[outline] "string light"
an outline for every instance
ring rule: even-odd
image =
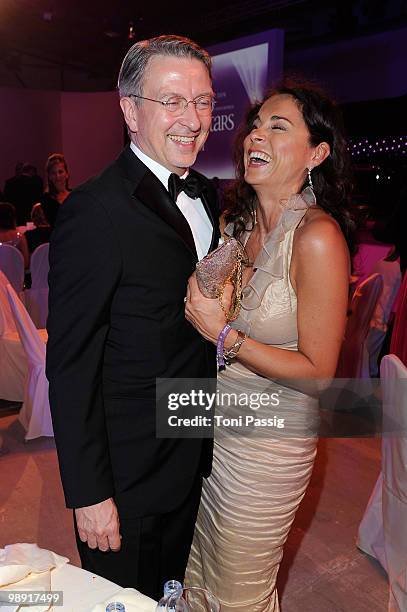
[[[352,157],[351,158],[368,160],[379,154],[383,154],[396,156],[405,155],[407,151],[407,135],[398,137],[390,136],[379,139],[374,138],[370,139],[365,137],[357,139],[350,139],[348,143],[348,149]]]
[[[129,23],[128,37],[127,35],[128,40],[132,40],[135,39],[136,34],[135,33],[135,27],[133,22],[131,20]]]

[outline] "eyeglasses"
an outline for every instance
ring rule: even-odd
[[[202,96],[188,102],[184,97],[178,96],[174,96],[165,101],[158,100],[134,94],[130,94],[130,97],[134,97],[159,103],[168,111],[176,115],[182,115],[186,110],[190,103],[194,104],[197,113],[201,115],[209,115],[213,110],[216,101],[211,96]]]

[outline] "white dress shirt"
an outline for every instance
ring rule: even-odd
[[[194,199],[190,198],[183,190],[177,197],[176,204],[186,219],[191,229],[199,261],[207,254],[211,243],[213,228],[211,222],[200,198]],[[162,183],[168,192],[168,180],[171,173],[168,169],[149,157],[144,153],[131,141],[130,147],[135,154],[155,175]],[[181,178],[185,179],[188,175],[188,169]]]

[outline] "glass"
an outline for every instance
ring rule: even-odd
[[[193,612],[221,612],[221,608],[220,603],[216,597],[209,591],[203,588],[197,587],[184,587],[183,592],[183,596]]]
[[[155,612],[191,612],[191,611],[186,601],[182,598],[183,586],[178,580],[171,580],[164,583],[163,596],[157,604]]]
[[[118,602],[112,602],[108,604],[106,608],[106,612],[114,612],[112,611],[121,612],[125,612],[125,607],[122,603]]]
[[[197,113],[203,115],[208,115],[212,113],[216,101],[211,96],[201,96],[189,101],[187,101],[184,97],[178,96],[174,96],[165,101],[153,99],[135,94],[130,94],[130,97],[134,97],[159,103],[168,111],[176,115],[182,115],[186,110],[190,103],[194,104]]]

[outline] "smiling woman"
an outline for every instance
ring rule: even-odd
[[[226,206],[226,217],[228,222],[234,222],[236,236],[240,235],[249,221],[253,222],[257,199],[253,183],[246,179],[245,152],[244,143],[250,133],[261,127],[261,109],[263,119],[270,121],[267,128],[271,135],[270,146],[276,147],[275,154],[285,148],[288,140],[302,128],[305,144],[316,145],[325,140],[331,149],[325,163],[311,167],[312,182],[318,205],[331,215],[339,224],[352,254],[354,249],[353,238],[354,225],[349,211],[351,186],[349,160],[342,119],[339,109],[317,88],[295,83],[288,82],[271,91],[265,98],[267,106],[260,103],[252,107],[238,133],[234,154],[237,179],[225,195],[226,200],[230,203]],[[303,166],[300,170],[300,187],[306,187],[308,175]],[[274,173],[273,181],[279,177]],[[263,148],[253,146],[253,150]],[[275,170],[278,159],[273,164]],[[269,116],[264,115],[269,110]],[[294,175],[294,166],[291,170]]]
[[[242,130],[236,150],[237,180],[231,190],[225,233],[239,239],[244,245],[251,264],[243,271],[241,308],[238,318],[228,325],[217,301],[202,297],[194,277],[190,281],[185,315],[204,337],[219,346],[222,339],[227,367],[218,376],[219,394],[278,395],[278,407],[261,407],[254,413],[250,401],[244,406],[219,402],[216,413],[219,421],[215,430],[213,470],[204,486],[187,576],[190,584],[202,584],[217,596],[224,612],[277,612],[279,608],[276,580],[284,544],[310,479],[315,458],[318,427],[318,403],[314,392],[334,375],[346,320],[349,268],[349,254],[344,235],[350,236],[346,210],[349,188],[346,172],[346,151],[339,118],[334,104],[319,92],[305,86],[296,88],[283,87],[273,92],[252,109]],[[232,429],[222,426],[232,416],[242,420]],[[273,423],[284,424],[280,431]]]
[[[41,197],[41,205],[47,221],[51,227],[54,227],[60,207],[66,199],[71,191],[69,184],[69,174],[66,159],[62,153],[53,153],[48,158],[45,167],[46,188],[44,193]]]

